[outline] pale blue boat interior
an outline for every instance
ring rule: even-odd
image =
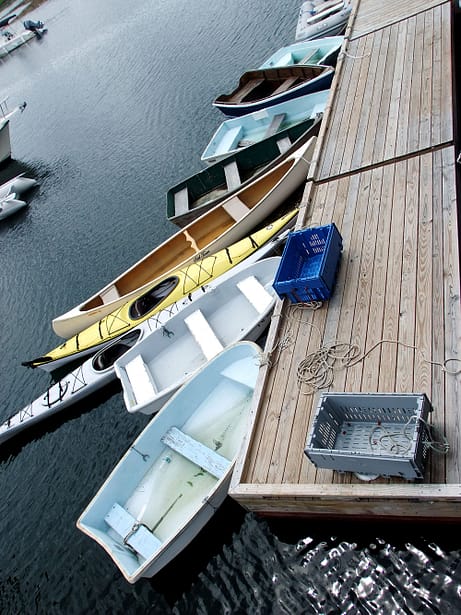
[[[229,478],[248,425],[248,416],[259,369],[261,349],[253,342],[239,342],[220,353],[178,391],[146,427],[118,464],[78,521],[78,526],[97,541],[108,552],[127,577],[133,577],[153,559],[167,542],[174,538],[202,506],[204,498],[208,498],[224,479]],[[225,475],[219,476],[221,470],[209,471],[163,443],[161,439],[174,426],[222,460]],[[132,519],[148,526],[151,531],[142,530],[151,535],[141,548],[145,557],[135,553],[104,520],[114,505],[131,515]],[[146,554],[146,545],[152,552]]]
[[[223,121],[215,132],[212,138],[206,147],[201,157],[202,161],[213,161],[223,158],[248,145],[261,141],[270,134],[271,123],[276,117],[281,119],[277,132],[298,124],[309,118],[314,118],[318,113],[323,113],[326,106],[330,91],[324,90],[303,96],[248,114]]]
[[[335,60],[344,40],[344,36],[338,36],[334,37],[327,37],[299,42],[281,48],[264,61],[258,68],[262,69],[287,66],[301,63],[306,64],[329,64]]]

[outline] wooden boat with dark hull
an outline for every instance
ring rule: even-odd
[[[241,76],[238,86],[229,94],[224,94],[217,97],[211,104],[228,116],[240,116],[256,111],[302,96],[330,88],[334,73],[334,68],[330,66],[298,64],[281,67],[251,70],[246,72]]]
[[[224,249],[249,234],[281,205],[306,179],[315,146],[316,138],[310,140],[269,171],[243,187],[227,199],[172,236],[88,300],[61,316],[53,320],[53,329],[59,335],[67,339],[86,329],[142,293],[175,270],[188,264],[199,261],[205,256]]]
[[[236,152],[230,156],[211,165],[177,184],[168,190],[166,197],[166,204],[167,216],[170,221],[182,228],[217,205],[232,194],[242,186],[255,179],[283,160],[310,138],[319,134],[322,117],[321,113],[315,118],[310,118],[262,141],[257,142]]]

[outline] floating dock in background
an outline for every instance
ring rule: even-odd
[[[270,361],[261,368],[252,411],[252,424],[231,482],[230,495],[245,508],[263,515],[444,519],[461,519],[461,329],[458,216],[454,130],[454,3],[441,0],[409,0],[391,5],[380,0],[355,0],[302,202],[296,229],[335,223],[342,235],[344,247],[333,297],[316,310],[301,309],[286,299],[277,303],[265,348]],[[446,435],[449,446],[448,455],[430,450],[422,480],[383,477],[367,482],[348,472],[316,468],[304,452],[320,393],[327,391],[363,393],[405,393],[426,394],[434,408],[428,419],[434,434]],[[331,386],[312,392],[298,378],[298,368],[307,355],[335,342],[357,345],[359,359],[333,370]]]

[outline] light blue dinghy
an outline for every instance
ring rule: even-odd
[[[324,112],[329,94],[329,90],[324,90],[303,96],[251,113],[242,116],[229,119],[221,123],[203,152],[201,159],[209,165],[227,157],[243,148],[273,136],[289,127],[294,126],[309,119],[313,119]]]
[[[180,389],[145,428],[122,458],[78,520],[77,527],[94,540],[108,553],[127,581],[134,583],[142,577],[151,577],[173,559],[200,531],[226,497],[235,461],[245,435],[261,358],[261,349],[252,342],[239,342],[218,355]]]
[[[261,69],[281,67],[302,64],[308,64],[327,65],[334,66],[344,39],[343,35],[334,37],[327,37],[299,42],[288,46],[283,47],[267,58],[259,68]]]

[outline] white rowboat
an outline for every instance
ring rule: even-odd
[[[241,340],[257,341],[268,325],[276,300],[276,295],[272,285],[282,257],[274,256],[242,268],[221,282],[219,277],[213,291],[206,293],[169,320],[167,328],[153,332],[115,362],[115,371],[123,386],[125,404],[129,412],[156,413],[183,383],[196,373],[208,361],[225,348]]]
[[[142,577],[152,577],[175,557],[203,528],[227,495],[234,464],[245,435],[261,357],[261,350],[253,342],[240,342],[219,354],[181,388],[149,423],[125,454],[77,521],[77,527],[95,541],[108,553],[127,581],[134,583]]]

